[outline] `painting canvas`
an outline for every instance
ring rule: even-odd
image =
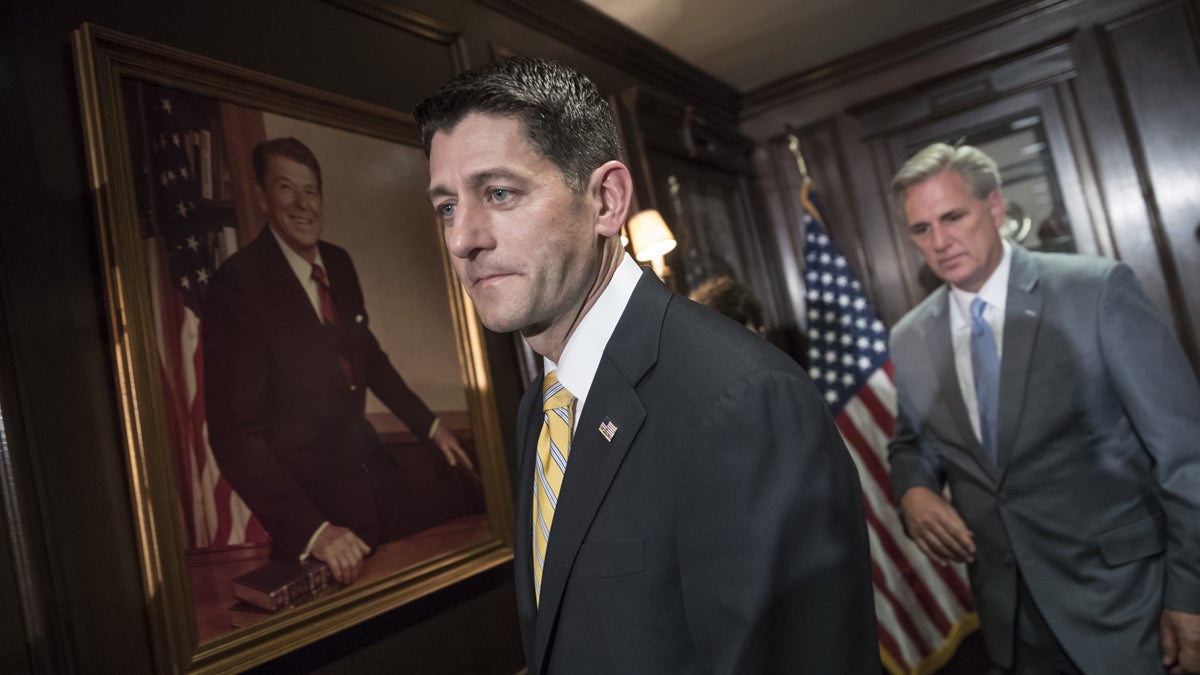
[[[87,26],[77,36],[91,159],[118,369],[129,438],[129,464],[147,564],[147,594],[162,618],[164,660],[188,667],[258,663],[287,641],[295,647],[507,560],[508,489],[484,349],[477,323],[446,262],[437,222],[426,197],[427,166],[408,115],[329,95]],[[320,536],[345,529],[371,549],[354,583],[344,586],[319,566]],[[453,462],[436,441],[448,431],[462,450]],[[314,260],[327,278],[308,272]]]

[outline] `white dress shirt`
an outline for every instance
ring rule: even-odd
[[[564,348],[557,363],[544,357],[545,373],[558,370],[558,379],[577,400],[572,424],[577,427],[589,392],[605,348],[631,297],[642,274],[641,267],[626,253],[608,285],[580,322]]]
[[[317,283],[312,277],[312,268],[314,263],[320,265],[324,271],[329,284],[334,283],[329,278],[329,272],[320,256],[319,247],[317,250],[315,260],[311,263],[293,249],[279,235],[275,230],[267,225],[284,254],[285,258],[300,282],[309,298],[317,317],[323,321],[318,292]]]

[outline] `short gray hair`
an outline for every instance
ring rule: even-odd
[[[1001,190],[1001,179],[996,162],[976,147],[964,145],[955,147],[945,143],[934,143],[924,148],[906,162],[893,179],[890,194],[893,209],[903,220],[906,190],[950,169],[956,171],[965,181],[976,198],[984,200],[994,191]]]

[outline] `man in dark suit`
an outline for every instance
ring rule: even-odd
[[[520,407],[515,561],[519,612],[530,673],[880,673],[862,499],[853,464],[814,385],[791,359],[741,326],[671,292],[623,252],[619,236],[631,202],[631,175],[622,161],[611,110],[592,82],[561,65],[539,60],[511,59],[458,76],[417,108],[416,115],[431,163],[430,199],[442,220],[451,260],[483,323],[494,331],[519,331],[545,362],[546,380],[532,383]]]
[[[449,466],[471,467],[471,461],[455,437],[404,383],[370,330],[357,274],[346,250],[322,241],[323,201],[320,167],[309,148],[292,137],[266,141],[255,148],[256,198],[268,224],[252,243],[229,258],[219,269],[207,290],[202,321],[206,406],[210,444],[221,471],[270,534],[276,556],[295,559],[312,556],[329,564],[336,579],[348,583],[358,575],[363,557],[378,543],[402,538],[453,517],[481,510],[478,491]],[[407,453],[387,454],[365,414],[365,395],[368,388],[420,438],[433,441]]]
[[[893,183],[893,197],[930,269],[946,283],[900,321],[891,337],[900,415],[890,450],[892,484],[911,537],[934,560],[967,562],[989,654],[996,664],[1015,673],[1115,673],[1198,672],[1200,659],[1200,390],[1181,348],[1153,310],[1128,266],[1092,257],[1029,252],[1000,238],[1005,211],[996,163],[976,148],[936,144],[921,151],[900,170]],[[949,484],[952,502],[943,499],[942,485]]]

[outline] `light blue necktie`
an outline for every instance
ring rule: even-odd
[[[996,440],[999,382],[999,360],[997,346],[992,329],[984,317],[984,312],[988,305],[985,301],[977,297],[972,301],[970,309],[972,320],[970,350],[978,409],[981,445],[994,464],[997,459]]]

